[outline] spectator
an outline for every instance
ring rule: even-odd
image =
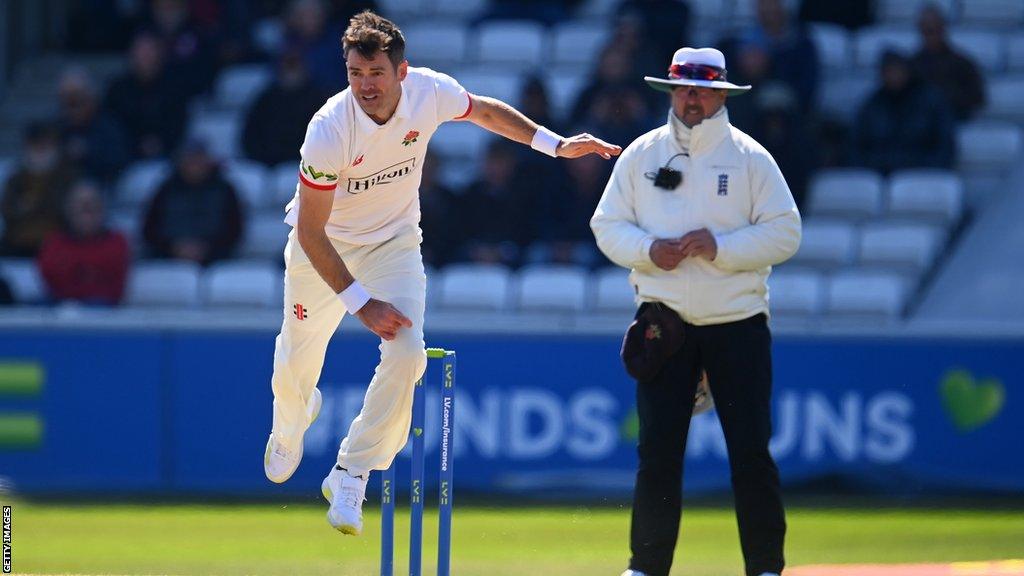
[[[63,27],[67,40],[66,48],[73,53],[120,52],[125,48],[129,40],[130,18],[125,2],[118,0],[80,0],[67,3],[67,24]]]
[[[802,0],[798,15],[799,20],[804,23],[817,22],[837,24],[851,30],[866,26],[874,22],[874,7],[876,3],[863,0]]]
[[[600,199],[610,172],[610,167],[597,156],[580,158],[566,165],[567,179],[565,185],[548,186],[542,189],[546,192],[546,206],[541,210],[540,241],[530,247],[530,260],[594,267],[603,260],[594,243],[589,221]]]
[[[62,158],[58,131],[54,126],[36,123],[29,126],[24,137],[23,157],[19,166],[5,184],[0,210],[4,219],[3,236],[0,246],[0,252],[7,256],[32,257],[36,255],[45,237],[58,226],[64,196],[72,180],[73,171]]]
[[[207,150],[206,143],[196,140],[186,142],[178,156],[175,172],[161,185],[147,208],[143,233],[145,244],[155,257],[185,260],[205,264],[230,256],[242,236],[242,210],[234,187],[224,179],[218,166]]]
[[[582,123],[587,131],[601,134],[611,142],[630,142],[656,126],[658,122],[654,120],[646,104],[644,96],[632,86],[619,85],[606,88],[597,93],[591,101],[590,108]]]
[[[819,59],[815,45],[801,24],[794,21],[781,0],[757,0],[757,25],[736,37],[725,42],[726,60],[733,60],[752,45],[759,46],[769,57],[769,71],[768,78],[784,82],[789,85],[798,98],[801,112],[806,113],[811,111],[816,101],[819,73]],[[733,79],[730,75],[730,79],[748,85],[757,79],[741,77]],[[741,61],[741,68],[745,67]]]
[[[953,48],[948,37],[945,18],[938,6],[928,5],[919,13],[918,28],[921,38],[921,47],[912,59],[912,65],[925,81],[935,86],[948,100],[957,119],[961,121],[967,120],[976,112],[984,106],[986,98],[984,81],[975,64],[968,58]]]
[[[303,141],[308,121],[325,102],[330,95],[311,84],[308,72],[299,52],[293,50],[285,52],[280,59],[277,76],[274,82],[259,95],[247,114],[243,135],[243,146],[247,157],[269,165],[299,160],[298,143]]]
[[[188,7],[193,21],[205,37],[215,39],[218,66],[222,68],[250,57],[252,49],[249,41],[254,23],[254,15],[260,10],[249,0],[190,0]]]
[[[540,76],[530,76],[525,79],[519,97],[519,108],[522,113],[534,120],[537,124],[545,126],[556,132],[561,132],[561,124],[553,118],[548,90]],[[536,156],[534,153],[529,156]]]
[[[130,53],[129,70],[113,82],[107,93],[106,106],[124,127],[132,156],[138,159],[166,157],[178,146],[187,115],[186,100],[175,85],[170,82],[165,70],[163,46],[153,34],[141,33],[133,41]]]
[[[152,0],[147,29],[163,43],[168,75],[174,84],[189,98],[208,90],[217,72],[218,60],[218,43],[215,37],[204,33],[193,17],[187,0]]]
[[[880,69],[881,85],[859,108],[853,130],[853,161],[855,165],[871,168],[886,174],[892,171],[907,168],[950,168],[954,160],[954,129],[952,112],[942,95],[916,77],[908,59],[897,52],[888,51],[883,54]]]
[[[736,47],[736,81],[760,87],[767,87],[772,84],[778,85],[782,84],[784,89],[791,89],[779,80],[771,80],[771,70],[772,66],[771,55],[763,44],[757,43],[747,43]],[[732,99],[727,107],[730,123],[737,128],[749,134],[754,130],[759,121],[757,104],[754,98],[740,96]],[[735,77],[730,73],[729,78]]]
[[[611,89],[626,86],[632,88],[642,94],[645,87],[636,81],[636,76],[630,52],[616,43],[612,43],[603,50],[598,63],[591,77],[592,79],[579,93],[570,114],[569,123],[573,125],[580,124],[589,114],[594,101],[602,94]]]
[[[690,10],[686,3],[675,0],[622,0],[617,9],[617,13],[620,18],[633,18],[637,20],[641,37],[645,40],[644,44],[653,48],[651,55],[654,61],[661,63],[669,59],[678,47],[688,45],[686,33],[690,28]],[[639,69],[646,74],[664,73],[664,70],[648,70],[645,66]]]
[[[516,151],[506,140],[495,140],[488,146],[482,167],[481,178],[469,186],[462,197],[460,221],[466,234],[464,249],[466,258],[474,262],[502,264],[515,267],[520,263],[522,247],[535,235],[535,228],[529,207],[533,204],[527,196],[530,187],[524,185],[522,172],[517,170]]]
[[[82,180],[71,189],[64,206],[63,227],[47,236],[38,256],[38,266],[51,297],[58,301],[72,300],[90,304],[117,305],[123,297],[130,257],[127,239],[120,233],[106,228],[103,201],[98,186]]]
[[[494,0],[489,2],[486,11],[477,19],[477,23],[492,20],[533,20],[548,26],[556,24],[569,18],[573,10],[583,0]]]
[[[800,119],[796,97],[787,86],[781,83],[770,83],[763,86],[751,100],[755,105],[757,120],[751,128],[749,135],[764,146],[776,161],[788,184],[798,208],[802,208],[807,186],[810,175],[817,166],[817,146],[811,144],[811,140]]]
[[[420,225],[423,237],[421,245],[424,262],[435,267],[442,267],[456,259],[459,251],[457,230],[463,225],[456,212],[458,200],[452,191],[437,180],[437,172],[441,164],[440,159],[428,152],[423,164],[421,181],[419,189],[421,218]]]
[[[296,0],[289,6],[286,27],[286,45],[300,53],[313,83],[318,89],[331,94],[338,92],[347,84],[346,69],[342,56],[340,40],[342,33],[341,27],[327,19],[327,12],[322,0]]]
[[[75,167],[85,174],[99,180],[105,184],[110,183],[121,169],[128,163],[129,157],[122,126],[113,118],[100,110],[98,94],[93,78],[83,69],[72,69],[64,73],[60,80],[58,90],[61,114],[61,130],[64,143],[64,154]]]

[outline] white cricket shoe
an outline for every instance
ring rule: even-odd
[[[303,454],[303,433],[298,436],[297,447],[280,441],[271,433],[266,446],[264,460],[265,473],[268,479],[276,483],[282,483],[288,480],[293,474],[301,461]],[[307,409],[310,425],[316,420],[320,412],[322,404],[322,396],[319,390],[314,388],[313,393],[307,405]]]
[[[321,487],[323,496],[331,504],[327,514],[327,519],[331,526],[344,534],[355,535],[361,534],[363,524],[362,519],[362,504],[365,498],[365,492],[367,480],[353,476],[335,466],[323,481]]]
[[[621,576],[648,576],[644,573],[639,571],[628,569],[624,572],[623,572]]]

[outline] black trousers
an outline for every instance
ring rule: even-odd
[[[631,568],[653,576],[669,575],[678,536],[682,505],[683,458],[696,388],[702,368],[707,371],[710,386],[727,445],[740,539],[747,576],[758,576],[764,572],[781,573],[784,566],[783,546],[786,527],[777,468],[768,450],[771,428],[770,402],[772,378],[771,359],[771,337],[765,316],[760,314],[745,320],[710,326],[686,325],[685,343],[653,380],[637,383],[637,395],[639,426],[639,466],[636,478],[631,528]]]

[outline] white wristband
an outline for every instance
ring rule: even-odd
[[[352,284],[337,295],[349,313],[354,315],[369,301],[370,296],[364,288],[355,280]]]
[[[563,138],[542,125],[538,127],[531,141],[531,148],[538,151],[553,157],[557,157],[557,150]]]

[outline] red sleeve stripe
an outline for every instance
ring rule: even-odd
[[[454,118],[454,120],[459,120],[468,117],[471,112],[473,107],[472,96],[471,94],[467,92],[468,106],[464,114],[461,115]]]
[[[337,187],[337,183],[332,184],[328,185],[319,184],[312,182],[305,177],[300,171],[299,173],[299,177],[303,184],[309,187],[314,189],[328,191],[333,190]]]

